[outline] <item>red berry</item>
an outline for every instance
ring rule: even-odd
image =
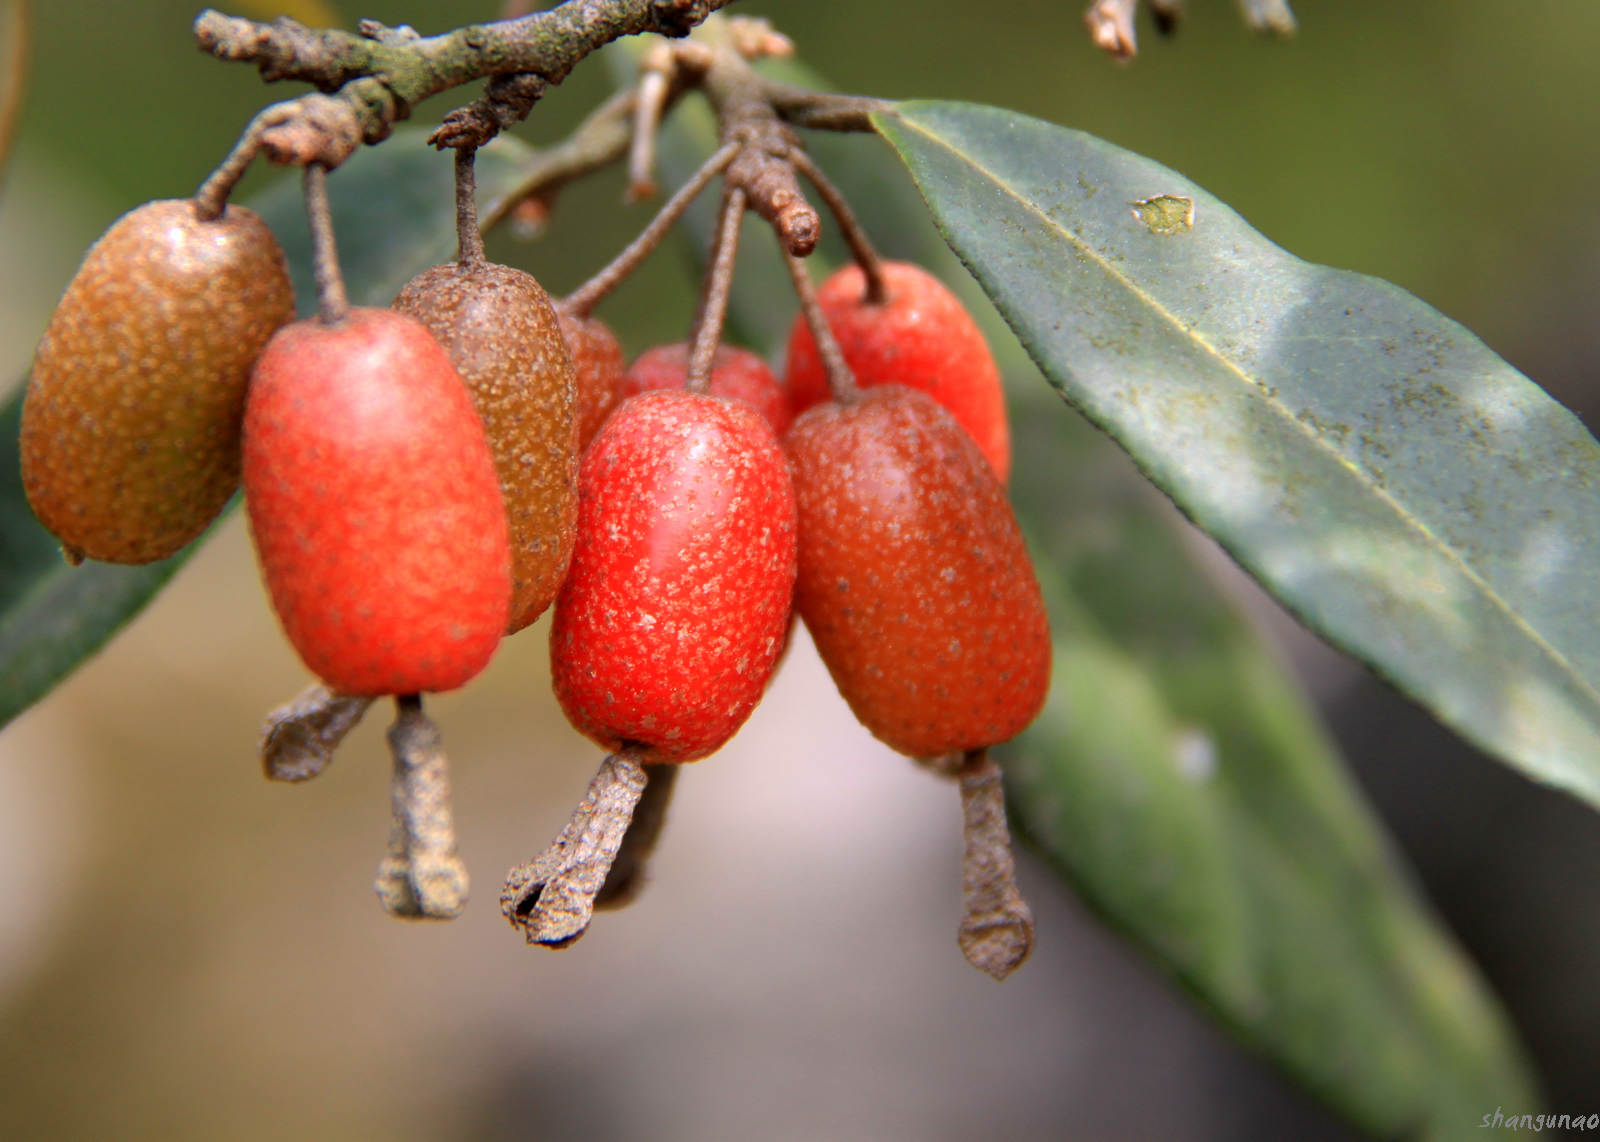
[[[940,405],[921,393],[894,385],[865,390],[855,404],[820,404],[799,417],[783,442],[791,463],[799,524],[799,564],[795,603],[841,693],[871,733],[902,753],[926,759],[1004,742],[1025,728],[1042,707],[1048,687],[1052,652],[1047,617],[1032,566],[1004,491],[972,440]]]
[[[723,345],[716,350],[708,390],[714,395],[740,400],[753,407],[766,419],[774,434],[781,437],[793,419],[791,403],[782,385],[760,357],[746,349]],[[644,391],[683,388],[688,372],[689,346],[684,342],[654,347],[640,355],[629,369],[619,391],[622,399]]]
[[[267,589],[287,635],[308,667],[335,691],[350,695],[405,694],[458,688],[487,665],[508,622],[511,592],[508,526],[492,456],[470,395],[442,347],[423,324],[388,309],[354,309],[340,322],[300,321],[284,328],[270,341],[252,375],[244,419],[243,481],[250,522]]]
[[[581,461],[578,535],[569,574],[556,605],[551,636],[552,673],[556,693],[572,725],[610,750],[632,742],[648,747],[643,759],[655,763],[691,761],[716,750],[732,736],[756,705],[783,645],[795,574],[795,505],[783,454],[766,421],[739,401],[681,391],[643,393],[619,405]]]
[[[558,302],[555,309],[561,333],[569,348],[575,371],[578,411],[580,452],[586,449],[620,399],[619,391],[626,368],[625,356],[616,337],[606,325],[595,318],[579,316]]]
[[[1010,438],[1000,374],[985,339],[965,307],[937,278],[910,263],[884,262],[883,269],[888,298],[881,306],[865,301],[865,277],[854,263],[835,272],[820,288],[817,296],[859,386],[864,387],[897,383],[927,393],[946,408],[977,443],[1003,485],[1010,470]],[[796,414],[829,397],[828,387],[814,339],[802,315],[794,324],[789,341],[786,378]]]

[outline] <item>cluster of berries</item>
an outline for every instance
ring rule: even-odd
[[[205,220],[190,201],[151,203],[123,217],[91,251],[62,300],[40,347],[22,415],[24,484],[32,506],[71,557],[135,563],[164,558],[199,536],[241,482],[265,585],[288,637],[309,669],[339,695],[410,695],[458,688],[486,666],[502,638],[554,607],[550,641],[555,692],[571,723],[596,742],[651,766],[693,761],[722,747],[757,705],[799,614],[850,707],[870,731],[899,752],[959,770],[963,760],[1020,732],[1043,705],[1051,647],[1040,591],[1004,490],[1010,453],[998,372],[972,319],[938,280],[908,264],[881,265],[883,300],[872,300],[857,266],[832,276],[817,297],[860,388],[831,395],[809,326],[797,319],[782,384],[755,355],[719,348],[706,392],[687,392],[688,348],[658,347],[626,369],[616,339],[594,318],[552,303],[531,275],[471,257],[423,272],[388,309],[362,308],[296,321],[283,255],[262,221],[239,206]]]

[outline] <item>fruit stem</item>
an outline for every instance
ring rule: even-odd
[[[665,68],[648,57],[644,64],[644,72],[638,84],[628,159],[628,185],[625,195],[626,201],[635,202],[652,197],[657,189],[654,177],[655,149],[659,124],[671,94],[671,82],[667,69],[672,65],[669,48],[666,53],[651,53],[655,55],[665,54]]]
[[[888,300],[887,289],[880,258],[841,191],[803,150],[796,148],[790,154],[790,160],[814,187],[833,216],[852,253],[853,258],[862,270],[865,281],[864,301],[871,305],[882,305]]]
[[[784,257],[807,325],[812,334],[824,370],[832,400],[839,405],[849,405],[859,400],[860,392],[851,369],[819,303],[809,272],[804,260],[784,250]]]
[[[387,736],[395,765],[391,784],[392,822],[388,853],[380,864],[374,886],[382,906],[392,915],[408,918],[450,919],[460,914],[466,903],[469,882],[465,867],[458,855],[451,805],[448,765],[437,727],[423,714],[420,695],[397,696],[397,717]]]
[[[1015,883],[1015,865],[1005,811],[1002,772],[985,748],[966,752],[956,773],[963,809],[965,848],[963,862],[964,914],[957,937],[964,956],[972,965],[1001,981],[1023,963],[1032,949],[1034,934],[1031,912]]]
[[[231,193],[261,149],[261,134],[268,121],[268,113],[263,111],[251,122],[223,161],[199,187],[194,197],[196,213],[201,220],[209,221],[221,217]]]
[[[334,324],[343,320],[349,310],[348,298],[338,259],[331,209],[326,188],[327,168],[319,163],[310,163],[304,169],[304,189],[312,242],[313,272],[319,307],[319,319],[325,324]]]
[[[476,197],[475,160],[477,150],[476,146],[463,146],[455,150],[456,221],[458,240],[458,264],[464,268],[482,266],[486,261],[483,237],[479,224]]]
[[[359,723],[373,699],[337,695],[322,684],[315,684],[269,714],[261,734],[259,753],[266,777],[271,780],[297,782],[315,777],[327,767],[341,741]]]
[[[564,300],[563,305],[578,316],[588,318],[597,305],[619,284],[634,272],[647,256],[654,251],[693,201],[717,175],[723,171],[739,152],[738,144],[729,144],[716,151],[672,197],[638,236],[608,264]]]
[[[594,900],[595,909],[614,910],[626,906],[636,898],[647,882],[646,867],[661,834],[681,765],[646,765],[648,781],[622,839],[621,846],[605,880]]]
[[[738,249],[741,222],[748,197],[742,188],[733,186],[725,189],[722,208],[712,246],[712,258],[694,327],[685,388],[690,392],[707,393],[715,354],[722,335]]]
[[[626,748],[604,758],[586,793],[559,837],[538,858],[511,869],[501,895],[501,911],[512,925],[523,929],[527,942],[557,948],[569,946],[583,935],[591,921],[596,897],[602,890],[650,777],[633,750]]]

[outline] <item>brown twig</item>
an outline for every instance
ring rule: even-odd
[[[502,131],[522,121],[548,90],[550,83],[536,72],[507,76],[497,76],[486,82],[484,95],[471,104],[448,113],[428,141],[438,149],[479,147],[486,144]]]
[[[639,124],[640,89],[637,85],[614,96],[590,114],[563,142],[539,151],[516,186],[481,212],[482,227],[486,232],[515,214],[521,204],[533,199],[548,205],[565,185],[633,153],[631,179],[650,165],[637,158],[642,138],[650,135]],[[887,105],[881,101],[814,92],[789,85],[772,83],[746,66],[739,77],[749,105],[762,106],[797,124],[844,130],[872,130],[868,114]],[[693,41],[658,44],[672,64],[662,115],[688,91],[705,80],[707,70],[726,60],[726,54]],[[764,21],[718,18],[720,25],[706,28],[703,34],[713,42],[728,40],[735,47],[747,38],[759,45],[769,33],[729,34],[729,25],[736,31],[745,24],[762,25]],[[782,151],[799,144],[790,135],[778,139]]]
[[[452,919],[464,909],[469,887],[468,874],[458,854],[451,807],[448,765],[437,727],[424,715],[418,695],[397,697],[397,718],[387,735],[395,766],[391,784],[392,822],[388,853],[380,864],[374,886],[382,906],[393,915],[406,918]]]
[[[511,870],[501,895],[501,910],[511,924],[523,930],[528,943],[560,948],[568,946],[583,935],[591,921],[596,896],[601,892],[650,776],[633,752],[626,749],[605,758],[583,799],[558,839],[540,856]]]
[[[800,149],[799,142],[775,119],[768,123],[750,123],[730,133],[732,138],[742,143],[741,151],[727,172],[727,183],[746,192],[748,206],[772,226],[782,246],[791,253],[804,258],[813,251],[821,233],[820,218],[800,189],[792,158]]]
[[[741,223],[747,203],[745,191],[740,186],[726,186],[699,310],[694,325],[685,387],[689,392],[703,393],[708,391],[716,351],[721,340],[737,255]]]
[[[800,149],[800,140],[774,109],[767,84],[736,49],[711,50],[701,84],[717,115],[721,142],[739,144],[742,149],[725,176],[727,185],[744,190],[749,207],[775,227],[784,245],[799,256],[810,254],[820,233],[820,220],[801,190],[789,155]]]
[[[645,32],[681,37],[731,0],[570,0],[558,7],[509,20],[468,26],[426,39],[409,30],[364,21],[358,33],[311,29],[287,19],[264,24],[207,10],[194,21],[198,46],[221,59],[256,63],[265,80],[306,80],[325,94],[286,104],[310,114],[318,98],[335,101],[340,108],[325,115],[366,143],[381,140],[424,99],[478,79],[489,79],[483,98],[453,114],[436,142],[442,146],[481,146],[503,128],[523,116],[546,87],[561,82],[579,60],[618,37]],[[290,161],[339,164],[333,149]]]
[[[266,776],[272,780],[297,783],[318,776],[330,763],[334,753],[345,737],[359,723],[373,699],[337,695],[321,684],[314,684],[288,703],[269,713],[261,734],[259,754]]]

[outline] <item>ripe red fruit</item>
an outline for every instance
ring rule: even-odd
[[[586,449],[620,399],[619,391],[626,368],[625,356],[617,339],[608,327],[596,318],[579,316],[560,303],[555,303],[555,310],[561,333],[568,346],[574,366],[578,406],[579,451]]]
[[[282,329],[269,343],[252,375],[244,421],[243,482],[253,537],[269,594],[287,635],[308,667],[338,693],[360,697],[448,690],[464,684],[488,663],[508,623],[511,592],[508,526],[492,456],[471,397],[439,342],[417,321],[386,309],[355,309],[339,322],[301,321]]]
[[[924,394],[897,385],[866,389],[856,403],[818,405],[798,418],[783,442],[791,463],[800,528],[795,603],[836,683],[857,717],[875,736],[902,753],[925,759],[1005,742],[1026,727],[1043,707],[1052,661],[1048,621],[1032,566],[1004,491],[972,440],[943,408]]]
[[[653,763],[690,761],[715,751],[733,735],[756,705],[784,642],[795,574],[795,505],[782,451],[763,418],[738,401],[680,391],[645,393],[620,404],[582,459],[577,543],[566,582],[556,604],[551,636],[552,673],[556,694],[572,725],[611,751],[631,742],[645,747],[640,760]]]
[[[558,592],[570,557],[577,507],[578,426],[572,361],[547,294],[532,276],[514,268],[480,261],[466,264],[450,263],[428,269],[405,285],[393,308],[424,323],[441,343],[471,394],[493,452],[511,532],[513,593],[509,634],[528,626],[548,608]]]
[[[766,419],[774,434],[781,437],[792,421],[794,413],[784,388],[762,359],[749,350],[720,344],[715,354],[709,384],[711,394],[741,401],[753,407]],[[682,388],[687,378],[690,347],[682,342],[652,348],[639,356],[628,370],[619,391],[622,399],[646,391]]]
[[[24,402],[21,430],[22,477],[28,500],[42,523],[61,540],[69,556],[140,565],[168,557],[199,536],[238,488],[240,423],[251,366],[272,334],[294,317],[294,298],[283,253],[266,224],[250,210],[232,205],[215,220],[202,220],[190,199],[147,203],[123,216],[93,245],[69,284],[40,343]]]
[[[1010,438],[1000,374],[984,337],[962,303],[936,277],[909,263],[883,262],[888,297],[881,306],[865,301],[865,278],[859,266],[850,264],[832,274],[818,291],[818,299],[859,387],[898,384],[927,393],[944,406],[975,440],[1003,485],[1009,479]],[[803,317],[796,320],[789,340],[786,377],[796,414],[829,397],[826,377],[811,332]]]

